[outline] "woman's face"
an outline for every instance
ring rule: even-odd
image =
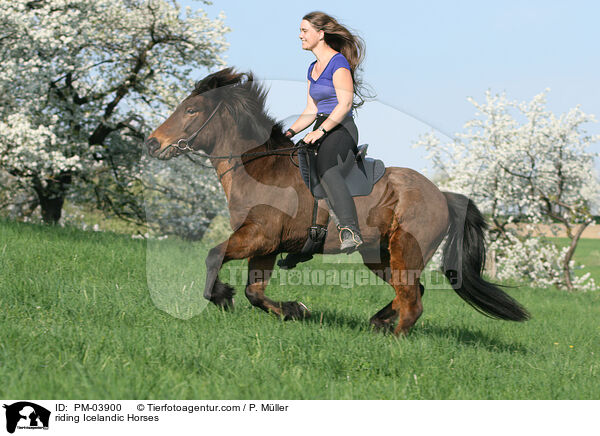
[[[302,48],[305,50],[312,50],[318,43],[322,37],[323,31],[318,31],[313,27],[311,23],[306,20],[302,20],[300,27],[300,34],[299,36],[302,42]]]

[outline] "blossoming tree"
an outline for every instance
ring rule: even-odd
[[[0,169],[11,175],[12,183],[1,188],[12,190],[2,198],[17,197],[23,190],[31,192],[35,203],[40,205],[43,221],[55,223],[60,219],[63,203],[67,195],[78,195],[82,201],[93,200],[98,207],[126,219],[142,221],[144,212],[139,189],[135,181],[140,179],[140,160],[142,140],[147,133],[145,125],[153,126],[193,88],[192,69],[225,65],[220,55],[227,46],[223,35],[228,31],[222,13],[217,19],[209,19],[204,11],[181,10],[177,3],[163,0],[0,0],[0,55],[2,59],[0,70]]]
[[[488,234],[491,256],[491,273],[501,279],[529,277],[539,286],[555,285],[569,290],[594,288],[595,284],[588,274],[580,277],[573,275],[574,262],[572,258],[582,233],[592,221],[591,206],[598,198],[600,187],[594,168],[595,154],[587,151],[588,147],[600,137],[587,134],[582,125],[595,120],[593,116],[584,113],[578,106],[557,117],[546,108],[546,90],[527,102],[509,101],[505,94],[493,95],[488,91],[482,104],[469,97],[476,110],[476,117],[465,125],[465,132],[457,134],[455,141],[444,144],[432,133],[422,136],[414,145],[426,147],[436,169],[444,173],[444,188],[470,195],[491,219],[491,226]],[[539,224],[549,225],[556,235],[561,226],[570,241],[567,247],[560,249],[551,241],[541,236]]]

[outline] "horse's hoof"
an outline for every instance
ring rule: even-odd
[[[233,311],[234,309],[234,299],[233,298],[229,299],[212,300],[210,301],[218,307],[221,308],[226,311]]]
[[[213,288],[211,297],[210,301],[217,306],[222,308],[227,311],[232,311],[234,307],[234,299],[233,297],[235,292],[234,288],[225,283],[220,282],[216,282]]]
[[[307,307],[301,302],[289,301],[291,302],[285,302],[281,304],[282,314],[284,320],[301,320],[310,318],[311,314]]]
[[[393,333],[394,329],[394,320],[386,320],[379,318],[371,318],[370,323],[371,326],[375,331],[383,333]]]

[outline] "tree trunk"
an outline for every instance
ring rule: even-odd
[[[487,259],[488,263],[488,268],[489,274],[492,279],[496,279],[497,277],[497,270],[496,255],[496,251],[494,248],[492,251],[491,249]]]
[[[39,195],[39,199],[41,208],[41,212],[43,221],[48,224],[57,224],[61,218],[63,203],[64,205],[64,196],[57,196],[52,198],[44,197],[43,195]]]
[[[593,221],[591,218],[582,223],[578,226],[575,232],[572,236],[570,245],[565,257],[563,264],[563,271],[565,283],[568,291],[572,291],[573,289],[569,267],[569,264],[572,258],[581,235],[585,229]]]
[[[68,187],[71,182],[71,174],[62,174],[57,177],[52,179],[46,179],[47,185],[44,187],[39,179],[34,179],[33,187],[37,195],[41,209],[41,213],[44,223],[51,224],[57,224],[61,217],[63,205]]]

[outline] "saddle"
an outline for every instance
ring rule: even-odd
[[[385,165],[380,159],[366,158],[368,144],[363,144],[358,146],[358,152],[354,161],[349,159],[344,162],[340,162],[341,166],[340,170],[345,179],[349,191],[352,196],[362,196],[370,194],[374,184],[385,174]],[[298,153],[298,161],[302,177],[305,183],[315,198],[318,199],[328,198],[319,180],[316,169],[316,164],[318,145],[315,147],[308,147],[300,149]]]
[[[288,253],[285,259],[280,259],[277,263],[282,269],[293,269],[298,263],[312,259],[314,253],[322,253],[327,231],[328,223],[324,225],[316,224],[318,204],[317,199],[328,198],[318,178],[316,161],[319,143],[314,146],[304,147],[298,150],[298,159],[300,171],[304,181],[314,198],[312,224],[308,229],[308,238],[300,253]],[[380,159],[366,158],[368,144],[358,145],[358,152],[355,160],[348,159],[344,162],[337,161],[341,166],[341,172],[351,195],[356,196],[370,195],[374,185],[385,174],[385,165]],[[333,212],[328,200],[327,201],[330,211],[329,220]],[[338,218],[334,216],[336,223]]]

